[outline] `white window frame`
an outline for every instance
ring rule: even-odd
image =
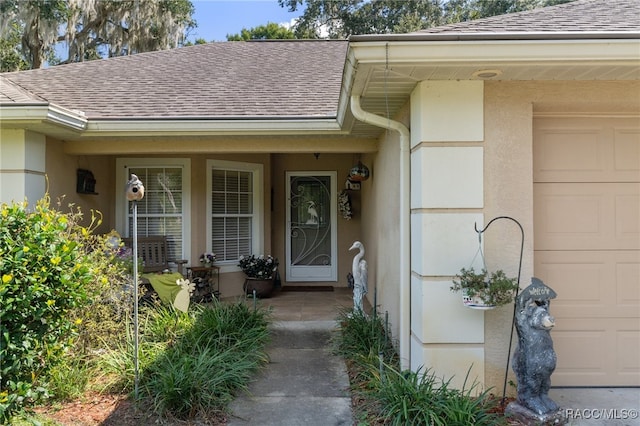
[[[214,169],[251,172],[253,177],[253,186],[252,249],[252,254],[264,254],[264,165],[257,163],[249,163],[211,159],[206,162],[207,171],[206,200],[206,242],[207,252],[212,252],[212,243],[211,239],[212,231],[211,218],[213,214],[212,209],[212,175]],[[227,261],[217,261],[216,265],[221,267],[221,272],[236,272],[241,270],[237,265],[237,260],[229,260]]]
[[[116,158],[116,187],[115,191],[116,221],[115,226],[117,231],[124,237],[128,237],[127,215],[128,213],[129,203],[125,196],[125,187],[130,177],[127,171],[128,168],[165,167],[181,167],[183,171],[182,182],[182,258],[191,260],[191,186],[190,182],[191,176],[191,161],[187,158]]]

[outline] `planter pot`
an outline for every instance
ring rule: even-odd
[[[474,309],[484,310],[488,310],[492,309],[496,307],[495,305],[490,305],[483,302],[481,298],[476,296],[472,297],[468,296],[467,292],[463,290],[462,294],[463,304],[467,307]]]
[[[275,286],[275,282],[273,278],[267,279],[262,279],[247,277],[245,280],[243,288],[246,294],[253,295],[253,291],[256,290],[256,296],[260,298],[269,298],[273,291]]]

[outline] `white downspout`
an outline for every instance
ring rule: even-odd
[[[410,131],[402,123],[364,111],[360,105],[360,96],[352,95],[350,100],[351,110],[357,120],[383,128],[398,131],[400,138],[400,272],[399,295],[400,299],[399,350],[401,369],[410,369],[410,310],[411,266],[410,249],[411,245],[410,222]]]

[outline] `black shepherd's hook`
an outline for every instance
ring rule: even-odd
[[[521,245],[517,279],[518,287],[514,299],[514,303],[510,337],[505,374],[503,389],[503,396],[501,402],[503,406],[504,404],[506,396],[506,388],[509,365],[513,336],[513,332],[515,323],[516,307],[515,301],[517,298],[519,291],[523,253],[524,243],[524,230],[520,223],[514,218],[507,216],[500,216],[493,219],[481,230],[477,230],[477,224],[474,223],[474,228],[479,236],[486,231],[493,222],[499,219],[508,219],[516,223],[520,229],[521,233]]]

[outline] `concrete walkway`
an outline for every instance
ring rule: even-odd
[[[229,419],[228,426],[325,426],[353,424],[346,368],[341,358],[331,355],[328,340],[336,325],[335,320],[340,309],[353,307],[352,294],[349,289],[338,289],[332,292],[280,292],[272,298],[259,301],[260,305],[273,308],[272,341],[268,348],[270,362],[250,386],[249,393],[240,396],[229,406],[233,414]],[[639,426],[640,388],[556,388],[549,391],[549,396],[564,409],[571,426]]]
[[[245,425],[312,426],[348,426],[352,424],[351,404],[348,389],[349,383],[345,365],[341,358],[331,355],[328,343],[331,333],[335,326],[335,321],[287,321],[273,324],[272,329],[272,341],[268,348],[271,363],[250,386],[249,395],[240,396],[229,406],[233,415],[228,421],[229,426]]]

